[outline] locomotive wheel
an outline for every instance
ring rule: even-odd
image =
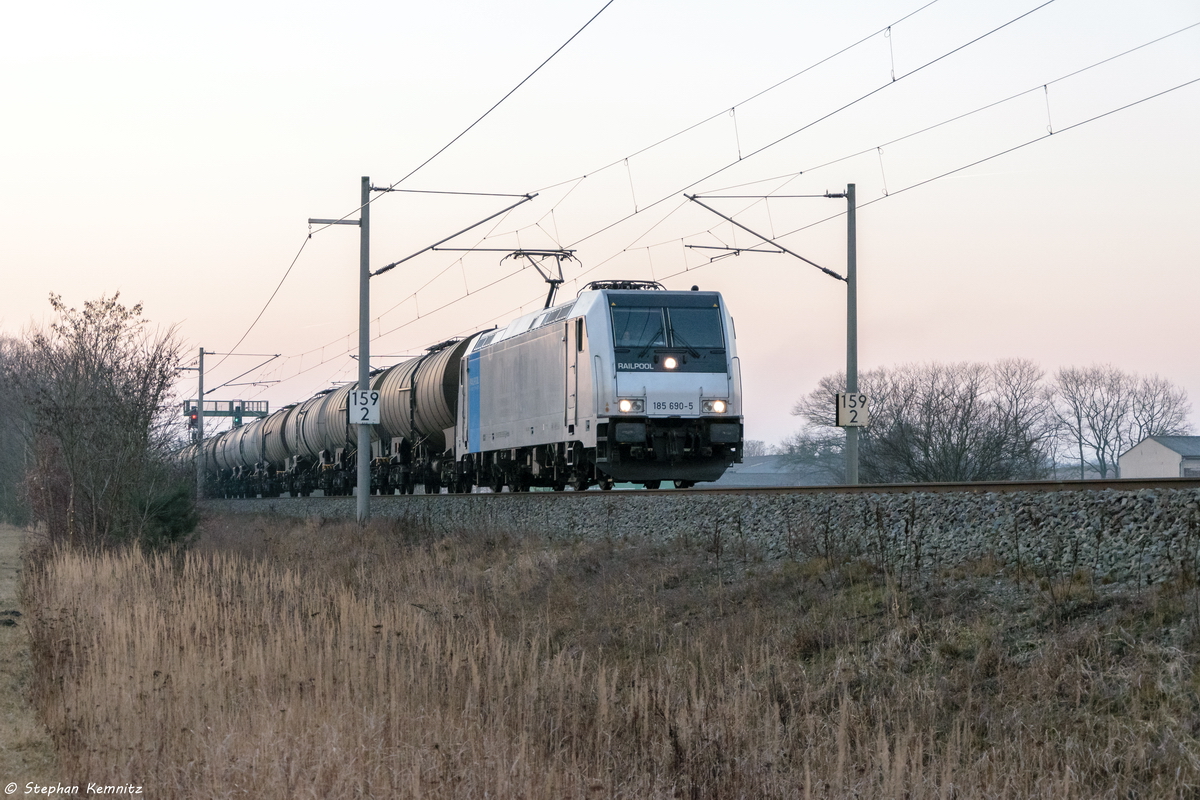
[[[561,492],[565,490],[566,486],[566,482],[555,482],[553,486],[553,491],[557,492]]]
[[[613,489],[614,485],[614,479],[608,476],[601,477],[598,482],[600,487],[603,491],[609,491]]]
[[[574,491],[586,491],[589,487],[590,483],[589,479],[585,476],[580,475],[572,479],[570,484]]]
[[[695,485],[695,481],[683,480],[675,480],[674,482],[675,488],[680,489],[686,489],[691,488]]]
[[[489,487],[493,493],[501,493],[505,484],[503,476],[499,474],[493,473],[489,483]]]
[[[661,484],[661,480],[653,480],[651,481],[646,481],[644,484],[645,489],[650,490],[656,490],[660,488]]]

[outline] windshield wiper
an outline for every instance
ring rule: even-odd
[[[658,330],[650,337],[648,343],[638,355],[637,358],[641,359],[656,345],[655,343],[658,337],[662,335],[663,331],[661,325]]]
[[[695,358],[700,358],[701,356],[700,352],[691,346],[684,337],[680,334],[672,327],[670,330],[670,334],[672,343],[678,343],[683,345],[687,350],[687,352]]]

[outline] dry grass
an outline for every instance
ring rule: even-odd
[[[11,526],[0,524],[0,786],[17,780],[22,787],[30,781],[45,785],[52,782],[57,776],[52,742],[28,701],[28,689],[32,679],[32,670],[28,632],[16,597],[21,567],[21,554],[26,532]]]
[[[1103,594],[1084,579],[1061,586],[1016,585],[985,562],[921,586],[904,586],[862,563],[835,559],[767,564],[740,550],[735,556],[616,542],[515,541],[483,531],[450,534],[385,526],[299,525],[240,519],[207,521],[200,549],[173,557],[50,553],[27,579],[38,668],[38,700],[71,782],[140,783],[155,797],[795,798],[800,797],[1194,797],[1200,790],[1200,685],[1197,681],[1197,591],[1187,583],[1138,594]]]

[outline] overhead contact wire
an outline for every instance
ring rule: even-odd
[[[770,177],[731,186],[710,190],[709,195],[724,192],[735,189],[787,178],[789,182],[799,176],[879,150],[926,133],[1010,102],[1030,94],[1074,77],[1182,33],[1200,26],[1200,21],[1184,27],[1061,76],[1057,78],[936,123],[871,147],[792,173]]]
[[[392,190],[442,154],[494,111],[543,68],[598,18],[615,0],[608,0],[608,2],[556,50],[482,115],[435,153],[402,178],[390,185],[387,189]],[[253,322],[234,347],[230,349],[230,356],[237,349],[261,319],[291,272],[312,235],[311,231],[286,271],[279,284]],[[352,211],[340,219],[345,219],[356,212]],[[216,366],[224,362],[223,358]]]
[[[931,1],[902,17],[892,24],[870,34],[791,75],[754,94],[730,108],[723,109],[681,130],[625,156],[577,178],[563,180],[539,190],[546,191],[574,180],[582,180],[590,175],[612,168],[664,144],[710,122],[717,119],[741,106],[745,105],[861,45],[887,31],[892,27],[905,21],[938,2],[938,0]]]
[[[393,188],[408,179],[448,149],[488,116],[533,77],[597,19],[615,0],[609,0],[600,10],[548,57],[489,109],[453,139],[401,179],[392,184],[389,188]]]
[[[731,188],[738,188],[741,186],[752,185],[771,181],[775,181],[787,178],[784,184],[772,191],[778,191],[800,175],[810,173],[818,169],[869,153],[873,151],[880,153],[880,165],[882,170],[882,149],[891,145],[914,137],[951,123],[981,112],[998,106],[1037,91],[1041,91],[1047,86],[1055,84],[1068,79],[1135,52],[1197,27],[1200,26],[1200,22],[1193,23],[1184,27],[1109,57],[1061,76],[1044,84],[1039,85],[1015,94],[1003,99],[985,105],[968,112],[963,113],[943,121],[911,133],[896,138],[877,146],[865,149],[857,152],[810,168],[785,175],[753,181],[749,183],[714,191],[726,191]],[[787,236],[837,218],[844,215],[840,212],[784,234],[781,236]],[[633,241],[635,242],[642,238],[657,226],[653,226],[638,236]],[[1040,137],[1017,147],[1028,145],[1045,137]],[[878,199],[861,204],[860,207],[871,204],[878,201]],[[1161,94],[1186,86],[1187,84],[1182,85],[1165,91]],[[597,267],[611,260],[611,258],[596,265]],[[674,273],[668,277],[674,277],[683,273]],[[993,158],[1004,153],[998,153],[988,158]],[[911,186],[898,191],[903,191],[915,187]],[[1107,113],[1113,113],[1123,109],[1117,109]],[[1152,98],[1148,97],[1138,102],[1142,102]],[[672,215],[669,215],[659,222],[664,221]],[[627,247],[622,252],[628,251],[631,248]],[[646,247],[650,247],[657,246],[652,244]],[[1056,133],[1052,129],[1050,133]],[[772,194],[768,196],[779,196]],[[972,165],[967,165],[964,169]],[[675,214],[674,210],[671,214]]]
[[[597,172],[602,171],[618,164],[625,163],[628,167],[628,159],[646,152],[668,141],[682,135],[695,128],[715,119],[723,114],[733,110],[739,105],[744,105],[779,87],[827,62],[864,43],[886,31],[890,31],[891,27],[904,21],[915,15],[921,11],[935,4],[939,0],[932,0],[930,2],[909,13],[890,25],[883,28],[873,33],[810,65],[804,69],[752,95],[745,100],[733,107],[733,109],[726,109],[713,115],[655,143],[643,148],[624,158],[623,158],[592,172]],[[604,5],[593,17],[545,61],[495,105],[471,125],[440,150],[412,171],[402,178],[391,185],[388,189],[392,189],[409,178],[431,161],[447,149],[476,125],[481,121],[522,85],[526,82],[553,58],[596,19],[599,15],[611,5],[612,0]],[[563,196],[559,203],[566,199],[582,182],[587,176],[586,174],[577,178],[564,180],[546,188],[552,188],[566,184],[575,181],[576,185]],[[636,201],[636,197],[634,197],[635,210],[633,215],[629,215],[616,223],[614,225],[659,203],[665,198],[656,201],[649,206],[638,208]],[[604,228],[578,241],[584,241],[608,228]],[[456,300],[434,310],[439,310],[453,304]],[[394,328],[379,336],[386,335],[393,332],[399,328]],[[630,173],[631,190],[633,189],[632,182],[632,177]],[[399,306],[394,306],[389,310],[393,310]],[[694,183],[684,188],[690,188]],[[761,150],[751,154],[751,156],[762,150]],[[1048,2],[1054,2],[1054,0],[1048,0]],[[612,259],[606,259],[605,262]]]
[[[778,145],[796,135],[860,103],[878,93],[921,71],[1006,28],[1057,1],[1047,0],[1040,5],[941,55],[831,111],[795,130],[747,154],[742,160],[748,159]],[[636,214],[656,206],[670,197],[683,192],[741,163],[741,161],[734,161],[641,208]],[[573,248],[579,244],[612,228],[635,215],[627,215],[568,245]]]
[[[219,367],[228,357],[232,356],[261,319],[290,274],[311,238],[311,233],[304,241],[289,265],[283,276],[265,304],[254,320],[234,346],[228,352],[212,369]]]

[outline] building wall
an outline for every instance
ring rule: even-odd
[[[1180,454],[1151,439],[1146,439],[1136,445],[1120,457],[1120,477],[1125,478],[1181,477],[1181,458]]]

